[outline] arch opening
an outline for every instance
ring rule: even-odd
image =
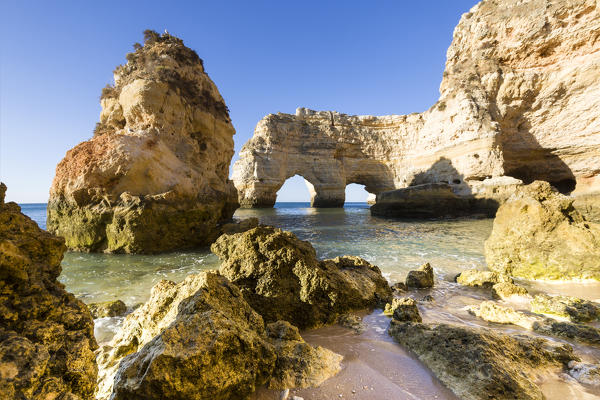
[[[305,178],[297,174],[286,180],[276,193],[276,203],[288,203],[295,202],[310,203],[311,199],[311,195],[310,186],[312,186]]]
[[[368,202],[373,195],[366,190],[365,185],[360,184],[356,183],[351,183],[346,185],[345,192],[345,203],[364,203]]]

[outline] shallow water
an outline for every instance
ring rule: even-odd
[[[273,209],[239,209],[234,218],[258,217],[261,223],[272,225],[294,232],[301,239],[311,241],[321,259],[344,255],[361,256],[379,267],[391,283],[403,280],[407,271],[429,261],[436,272],[436,285],[434,289],[418,291],[412,294],[418,300],[429,293],[435,298],[434,302],[421,302],[419,306],[425,322],[444,322],[491,327],[512,334],[530,333],[519,327],[486,323],[468,314],[464,306],[491,299],[489,291],[462,287],[453,282],[453,277],[463,269],[485,267],[482,245],[492,230],[492,219],[472,219],[417,221],[388,220],[370,216],[367,203],[351,203],[340,209],[313,209],[306,203],[280,203]],[[431,373],[409,353],[393,342],[386,332],[389,321],[378,309],[364,317],[368,327],[365,333],[357,335],[346,329],[335,326],[304,332],[303,336],[310,343],[323,345],[345,356],[343,371],[317,388],[291,391],[307,399],[349,398],[364,399],[450,399],[455,398]],[[206,248],[196,250],[149,256],[133,255],[92,254],[67,252],[62,263],[63,269],[60,279],[68,289],[87,303],[120,298],[130,306],[147,300],[152,286],[161,279],[181,281],[187,274],[218,267],[218,259]],[[539,377],[538,381],[548,399],[582,398],[586,399],[600,398],[600,390],[582,386],[565,374],[555,372]],[[566,294],[591,299],[600,299],[600,283],[568,283],[518,282],[534,293],[542,291],[552,294]],[[102,342],[110,339],[121,320],[103,318],[96,321],[96,336]],[[588,362],[600,363],[600,349],[574,343],[575,352]],[[23,205],[23,211],[45,228],[45,205]],[[255,394],[256,399],[277,399],[279,392],[262,389]],[[526,305],[512,304],[516,309],[526,309]]]

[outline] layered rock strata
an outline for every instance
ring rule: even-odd
[[[179,39],[167,33],[160,35],[147,30],[144,45],[136,45],[136,51],[127,55],[127,63],[116,68],[114,73],[115,85],[105,87],[101,97],[102,111],[92,139],[81,143],[69,151],[57,167],[48,202],[48,230],[65,238],[68,247],[75,250],[138,253],[150,253],[207,244],[219,235],[218,223],[231,217],[237,205],[235,189],[228,178],[230,160],[233,155],[233,127],[225,104],[215,85],[205,72],[202,60]]]
[[[537,181],[520,190],[507,202],[500,207],[494,221],[492,233],[485,243],[485,256],[489,268],[500,273],[531,279],[561,280],[566,279],[591,279],[600,280],[600,224],[586,221],[573,206],[573,199],[557,192],[547,182]]]
[[[379,195],[383,192],[421,184],[448,184],[454,194],[468,198],[491,200],[484,208],[492,208],[503,200],[504,183],[498,182],[481,191],[478,184],[489,178],[512,177],[529,183],[535,180],[547,180],[562,191],[597,198],[600,193],[600,104],[600,16],[596,0],[510,0],[502,2],[487,0],[481,2],[464,14],[455,30],[440,88],[440,99],[428,110],[419,114],[380,116],[353,116],[327,111],[315,111],[299,108],[295,114],[269,114],[257,124],[253,138],[242,148],[239,161],[235,163],[233,177],[242,206],[258,207],[273,206],[278,191],[288,177],[300,174],[310,183],[313,206],[340,206],[344,201],[344,188],[351,183],[363,184],[368,192]]]
[[[93,323],[89,310],[57,281],[61,271],[60,263],[65,249],[64,240],[40,229],[34,221],[22,214],[17,203],[4,203],[6,186],[0,183],[0,399],[93,399],[96,384],[97,369],[94,352],[97,346],[94,338]]]
[[[287,320],[302,329],[335,322],[337,316],[356,310],[365,309],[382,306],[391,299],[391,290],[379,268],[358,257],[340,257],[330,260],[318,260],[315,250],[309,242],[299,240],[293,233],[268,226],[260,226],[247,232],[231,235],[223,235],[211,246],[211,250],[222,260],[220,272],[239,287],[249,304],[269,322],[280,320]]]
[[[150,300],[125,318],[122,328],[108,345],[103,347],[98,357],[100,372],[98,398],[115,400],[124,399],[217,399],[246,399],[258,386],[264,384],[277,389],[317,385],[339,372],[342,357],[324,348],[311,346],[304,342],[295,327],[281,320],[265,327],[262,317],[250,307],[237,287],[214,271],[189,276],[179,284],[162,280],[152,290]]]

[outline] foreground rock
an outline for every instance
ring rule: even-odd
[[[261,226],[243,233],[222,236],[212,245],[211,250],[222,260],[220,272],[239,287],[250,305],[268,321],[287,320],[302,329],[333,323],[338,316],[352,311],[384,305],[391,297],[391,290],[387,282],[377,267],[358,257],[340,257],[330,260],[319,261],[311,244],[300,240],[292,233],[268,226]]]
[[[231,217],[237,205],[235,188],[228,179],[230,160],[234,153],[232,136],[235,132],[225,104],[215,85],[205,72],[202,60],[179,39],[166,33],[162,35],[147,30],[144,45],[127,55],[128,62],[115,70],[115,86],[104,88],[101,98],[102,111],[93,138],[74,147],[57,166],[48,204],[48,230],[65,238],[68,247],[75,250],[135,253],[150,253],[207,244],[213,241],[219,233],[218,223]]]
[[[507,202],[500,207],[495,218],[492,232],[485,244],[485,256],[489,268],[498,272],[530,279],[547,279],[551,280],[572,279],[591,279],[600,280],[600,225],[586,221],[572,205],[573,199],[560,194],[546,182],[537,181],[525,187]]]
[[[363,184],[368,192],[378,195],[374,213],[378,212],[389,199],[383,192],[426,184],[449,186],[451,190],[436,188],[429,192],[451,206],[446,211],[427,196],[414,197],[405,205],[416,212],[401,211],[411,217],[472,211],[463,209],[464,199],[481,200],[483,209],[494,210],[515,187],[504,180],[521,180],[527,184],[535,180],[548,181],[565,193],[571,192],[594,199],[600,198],[600,127],[596,118],[600,113],[600,40],[600,20],[596,0],[541,1],[535,0],[480,1],[463,15],[453,34],[441,83],[439,100],[425,112],[406,115],[373,116],[369,115],[351,116],[332,111],[314,111],[301,108],[294,114],[270,114],[258,122],[252,139],[245,144],[233,169],[233,177],[242,206],[258,207],[273,206],[277,191],[289,177],[301,174],[309,183],[313,205],[343,206],[347,183]]]
[[[214,271],[189,276],[180,284],[162,280],[153,288],[149,301],[126,317],[121,329],[108,346],[104,347],[98,357],[101,370],[98,397],[104,400],[110,396],[112,400],[137,398],[152,399],[215,399],[246,398],[259,385],[266,384],[273,388],[279,388],[318,384],[339,371],[341,356],[319,347],[314,348],[303,341],[295,327],[280,321],[265,328],[263,320],[248,304],[237,287]]]
[[[64,286],[57,281],[61,271],[60,263],[66,249],[63,240],[39,228],[36,223],[22,213],[17,203],[4,203],[6,186],[0,182],[0,399],[89,399],[93,397],[97,373],[94,351],[97,346],[94,338],[92,318],[86,306],[72,295],[64,290]]]
[[[389,332],[394,339],[415,353],[422,362],[449,388],[462,399],[470,400],[497,399],[495,400],[534,399],[538,400],[544,398],[540,388],[533,383],[536,370],[547,368],[563,368],[569,361],[576,360],[569,345],[553,346],[546,340],[500,334],[487,329],[480,329],[442,324],[427,324],[392,321]]]
[[[433,269],[429,263],[425,263],[416,270],[411,270],[407,275],[405,282],[406,287],[411,288],[430,288],[434,286],[434,276]]]
[[[397,321],[423,322],[421,317],[417,306],[417,302],[411,298],[404,297],[397,299],[393,299],[391,304],[387,303],[383,314],[392,316],[393,319]]]
[[[540,314],[547,314],[560,317],[565,318],[573,322],[588,322],[596,320],[600,317],[600,304],[590,301],[568,296],[550,296],[543,294],[536,295],[531,303],[531,311]]]
[[[299,388],[316,387],[329,378],[337,374],[341,369],[342,356],[320,346],[314,347],[304,342],[297,328],[285,321],[279,321],[267,325],[267,334],[274,346],[277,359],[268,386],[273,389]]]

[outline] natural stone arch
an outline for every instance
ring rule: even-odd
[[[233,167],[233,179],[239,194],[239,202],[242,207],[272,207],[275,203],[278,191],[287,179],[295,175],[300,175],[313,186],[308,188],[311,193],[311,206],[316,207],[343,207],[345,199],[345,187],[351,183],[363,184],[368,192],[375,194],[388,190],[394,189],[394,175],[391,169],[385,162],[367,154],[359,141],[354,136],[348,134],[347,127],[342,124],[336,125],[330,121],[326,126],[316,126],[294,116],[279,114],[265,117],[257,126],[251,145],[245,145],[240,152],[240,158]],[[261,135],[266,132],[267,138]]]

